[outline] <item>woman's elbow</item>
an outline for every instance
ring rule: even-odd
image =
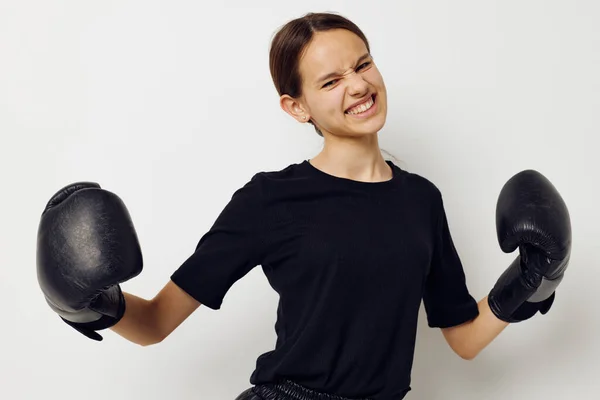
[[[139,343],[141,346],[146,347],[159,344],[163,342],[170,334],[172,331],[168,332],[158,332],[149,340],[143,343]]]
[[[159,339],[157,340],[150,341],[138,343],[137,344],[142,347],[147,347],[161,343],[163,339]]]
[[[146,347],[156,345],[162,342],[168,335],[159,334],[158,332],[152,332],[146,331],[145,334],[134,338],[129,338],[129,341],[137,345],[142,347]]]
[[[470,361],[476,358],[480,351],[474,347],[469,345],[463,341],[460,342],[456,341],[447,341],[450,347],[454,353],[464,360]]]
[[[479,353],[479,352],[472,349],[464,348],[466,349],[459,349],[453,348],[454,352],[461,358],[464,360],[470,361],[475,359]]]

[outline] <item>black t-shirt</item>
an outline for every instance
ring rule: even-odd
[[[261,266],[271,286],[279,295],[275,349],[259,356],[250,383],[257,384],[288,379],[313,390],[353,398],[401,400],[409,390],[420,302],[424,301],[429,327],[450,327],[469,321],[478,315],[477,303],[467,289],[462,265],[451,237],[440,191],[427,179],[401,169],[389,160],[394,178],[383,182],[362,182],[333,176],[321,171],[305,160],[278,171],[260,172],[234,194],[209,231],[202,236],[195,251],[171,277],[174,283],[210,309],[219,309],[228,289],[257,265]]]

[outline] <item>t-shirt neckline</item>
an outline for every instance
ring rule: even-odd
[[[327,181],[332,184],[343,185],[343,186],[360,188],[376,190],[389,187],[389,186],[394,184],[399,178],[400,172],[392,161],[386,159],[385,162],[391,167],[392,173],[392,178],[385,181],[373,182],[368,182],[353,180],[348,178],[338,177],[321,170],[311,164],[309,159],[305,159],[301,164],[310,175],[323,181]]]

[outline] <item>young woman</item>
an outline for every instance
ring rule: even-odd
[[[160,342],[202,304],[217,310],[230,287],[259,264],[280,297],[276,326],[277,340],[274,350],[260,356],[250,380],[253,385],[236,399],[403,399],[409,390],[419,307],[423,299],[430,327],[439,327],[451,348],[463,359],[472,359],[510,323],[529,319],[538,311],[547,312],[554,298],[554,290],[567,264],[570,233],[566,211],[556,205],[558,196],[539,175],[528,174],[512,182],[506,197],[506,236],[519,246],[520,254],[487,296],[478,302],[468,292],[461,262],[452,242],[441,194],[434,184],[422,177],[404,170],[382,157],[377,137],[386,120],[387,106],[386,88],[364,34],[354,23],[336,14],[317,13],[290,21],[274,37],[270,54],[270,68],[283,110],[300,123],[310,123],[324,140],[324,149],[312,159],[289,165],[280,171],[260,172],[235,193],[210,230],[200,240],[194,253],[174,272],[166,286],[150,301],[120,291],[118,283],[141,273],[141,253],[129,216],[118,198],[92,184],[80,183],[63,189],[50,202],[40,228],[38,275],[50,304],[67,323],[91,338],[102,339],[95,331],[108,328],[129,340],[144,346]],[[533,184],[544,188],[554,207],[553,218],[529,218],[532,209],[514,201],[526,201],[526,196],[514,197],[514,191],[524,191]],[[81,237],[73,212],[92,220],[92,241]],[[72,249],[54,247],[43,238],[63,234],[78,245]],[[84,273],[86,279],[73,283],[67,276]],[[65,274],[52,269],[58,259]],[[69,201],[71,206],[60,211],[60,203]],[[544,249],[526,244],[543,242]],[[536,303],[526,301],[536,295]]]

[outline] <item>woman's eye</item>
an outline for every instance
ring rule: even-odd
[[[356,69],[359,70],[360,70],[367,67],[371,65],[371,62],[366,62],[362,64]],[[333,80],[328,82],[322,87],[324,88],[332,85],[336,83],[337,81],[338,80]]]
[[[358,67],[358,69],[362,69],[362,68],[370,65],[372,63],[370,62],[366,62],[362,64]]]

